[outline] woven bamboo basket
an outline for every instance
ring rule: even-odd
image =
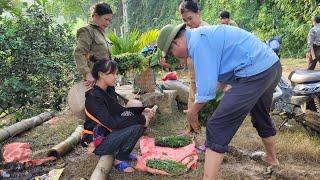
[[[143,94],[145,93],[154,92],[156,87],[155,76],[155,75],[152,69],[150,68],[146,68],[148,69],[141,70],[143,71],[139,74],[135,76],[134,81],[134,92],[137,93]]]

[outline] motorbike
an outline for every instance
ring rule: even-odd
[[[320,71],[312,70],[295,70],[290,73],[288,78],[289,82],[282,76],[273,94],[273,100],[271,108],[272,115],[273,114],[281,115],[279,116],[284,120],[279,127],[280,129],[287,124],[289,120],[294,119],[309,131],[314,132],[320,135]],[[280,57],[280,48],[282,41],[283,36],[277,36],[272,38],[266,42],[269,47]]]

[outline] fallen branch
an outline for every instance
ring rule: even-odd
[[[62,156],[63,156],[73,149],[80,141],[81,139],[81,134],[83,130],[83,126],[81,125],[79,125],[73,133],[64,141],[55,146],[49,150],[48,155],[49,156],[55,156],[53,157],[59,158]]]
[[[23,120],[8,127],[3,127],[5,128],[0,129],[0,142],[4,141],[5,140],[10,137],[14,137],[14,136],[23,132],[30,129],[35,127],[52,118],[55,115],[51,112],[46,112],[37,116],[27,119]]]
[[[105,156],[101,156],[99,161],[97,165],[90,178],[90,180],[103,180],[107,179],[107,175],[108,175],[113,165],[113,161],[114,159],[112,155],[103,155]]]

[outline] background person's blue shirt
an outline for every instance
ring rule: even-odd
[[[196,93],[195,102],[200,103],[204,103],[215,98],[217,82],[225,77],[222,76],[231,73],[238,77],[246,77],[258,74],[266,70],[279,60],[276,54],[270,48],[251,33],[236,27],[225,25],[220,25],[216,26],[208,26],[187,30],[185,34],[187,42],[189,56],[192,58],[194,65],[196,84]]]

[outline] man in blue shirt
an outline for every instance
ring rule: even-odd
[[[217,175],[223,159],[223,153],[227,152],[229,143],[249,112],[252,117],[252,122],[262,140],[266,150],[265,154],[261,156],[261,160],[272,165],[278,165],[279,163],[276,157],[275,142],[276,130],[274,124],[269,115],[272,99],[273,92],[282,74],[281,65],[277,56],[268,46],[252,34],[246,31],[236,27],[223,25],[202,27],[190,30],[186,30],[184,24],[179,25],[168,25],[162,28],[157,41],[158,47],[162,52],[164,56],[170,55],[180,58],[185,63],[189,56],[193,61],[195,70],[196,88],[195,104],[188,110],[187,117],[189,123],[195,129],[199,128],[198,113],[205,103],[210,100],[215,98],[216,92],[216,87],[218,82],[231,85],[232,88],[226,92],[215,112],[208,122],[206,128],[206,149],[204,173],[204,179],[215,179]]]

